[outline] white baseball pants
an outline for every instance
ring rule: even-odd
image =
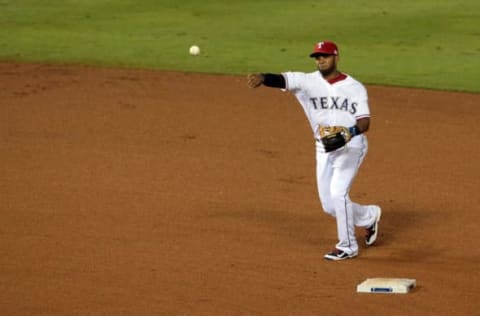
[[[368,145],[367,138],[362,135],[363,140],[360,147],[346,147],[330,153],[325,153],[321,142],[316,141],[316,163],[317,183],[320,200],[323,208],[325,212],[336,218],[338,239],[337,248],[349,254],[358,254],[358,245],[355,234],[355,227],[369,227],[374,223],[376,215],[375,211],[372,207],[358,204],[351,201],[349,194],[353,181],[366,154],[368,149]]]

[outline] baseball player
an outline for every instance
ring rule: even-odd
[[[311,73],[295,72],[285,72],[280,74],[264,73],[248,74],[247,79],[248,84],[252,89],[261,86],[274,87],[293,93],[302,107],[312,128],[316,146],[316,172],[319,197],[323,208],[326,213],[336,218],[338,241],[335,248],[324,256],[325,259],[337,261],[357,257],[359,249],[355,234],[355,226],[366,228],[365,242],[367,246],[374,245],[378,235],[378,226],[381,215],[381,208],[376,205],[361,205],[351,201],[349,194],[353,181],[367,152],[368,144],[365,134],[369,128],[370,122],[370,114],[366,88],[358,81],[347,74],[341,72],[336,68],[339,61],[339,51],[337,45],[329,40],[315,44],[313,51],[309,56],[315,60],[317,70]]]

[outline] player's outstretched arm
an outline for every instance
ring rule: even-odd
[[[282,74],[260,73],[254,73],[256,74],[251,74],[247,75],[247,82],[248,86],[252,88],[256,88],[263,84],[264,85],[270,87],[282,88],[282,89],[286,88],[286,84],[285,79]]]

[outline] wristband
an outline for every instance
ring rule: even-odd
[[[286,82],[284,77],[280,74],[262,73],[263,79],[263,84],[266,86],[270,87],[285,88],[286,86]]]
[[[356,125],[354,126],[353,126],[349,128],[349,132],[351,133],[352,137],[356,136],[360,134],[361,134],[361,132],[358,126]]]

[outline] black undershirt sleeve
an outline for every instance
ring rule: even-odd
[[[284,76],[280,74],[262,73],[262,74],[264,78],[263,83],[265,86],[285,89],[286,88],[286,84]]]

